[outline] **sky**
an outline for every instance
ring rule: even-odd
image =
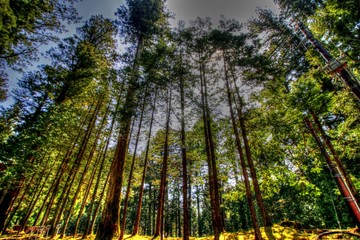
[[[234,18],[244,23],[252,17],[256,16],[255,11],[257,7],[275,10],[277,9],[272,0],[167,0],[166,3],[168,9],[175,14],[175,22],[182,20],[188,21],[194,19],[198,16],[203,17],[211,17],[214,21],[218,20],[221,15],[223,15],[227,18]],[[106,17],[115,18],[114,14],[116,10],[120,5],[124,4],[124,0],[84,0],[76,4],[80,14],[85,20],[94,14],[101,14]]]

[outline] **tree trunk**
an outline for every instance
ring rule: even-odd
[[[222,223],[221,217],[220,202],[218,181],[217,174],[216,158],[215,153],[215,148],[211,128],[211,119],[208,101],[207,83],[205,77],[205,69],[204,63],[200,62],[200,71],[201,93],[201,97],[203,114],[204,130],[206,147],[208,166],[209,176],[210,198],[212,214],[212,221],[215,239],[215,240],[219,240],[220,234],[224,231],[224,227]],[[201,62],[201,55],[199,59]]]
[[[144,95],[143,103],[142,104],[140,117],[139,122],[138,129],[136,137],[134,150],[133,154],[132,161],[128,178],[128,181],[124,203],[122,215],[121,228],[120,233],[119,240],[123,240],[124,235],[126,226],[126,219],[128,204],[130,193],[132,177],[135,165],[135,162],[138,144],[140,136],[143,118],[144,113],[146,104],[147,96],[147,87],[146,87]]]
[[[100,148],[101,150],[99,154],[96,159],[95,163],[90,176],[90,180],[87,185],[86,188],[85,192],[77,218],[73,232],[73,237],[76,238],[76,234],[77,235],[80,222],[81,218],[82,218],[83,212],[87,203],[88,203],[88,199],[95,177],[97,171],[97,167],[103,153],[102,151],[104,146],[101,143]]]
[[[244,142],[245,152],[250,171],[251,177],[253,181],[254,191],[255,189],[255,195],[262,217],[264,224],[265,227],[271,227],[272,223],[267,211],[265,205],[263,201],[262,195],[258,182],[256,171],[254,164],[247,135],[245,121],[242,110],[243,106],[243,101],[240,95],[238,87],[236,83],[236,80],[234,75],[232,71],[232,77],[239,104],[237,109],[239,122],[240,122],[240,128],[242,133],[242,137]],[[225,60],[226,62],[225,55],[224,58],[225,68],[227,67]],[[226,72],[226,76],[228,79],[227,69],[225,69]],[[230,88],[230,84],[229,82],[229,86]]]
[[[99,139],[106,122],[108,111],[108,107],[107,110],[103,117],[102,121],[100,125],[96,135],[92,146],[86,163],[85,165],[79,181],[78,186],[73,197],[67,212],[68,212],[67,216],[64,221],[64,223],[61,234],[60,235],[61,239],[65,234],[65,232],[67,228],[68,223],[71,217],[73,208],[76,202],[78,195],[79,194],[81,189],[90,164],[93,158],[97,145],[97,143]],[[102,100],[100,100],[99,106],[96,113],[98,115],[101,106]],[[75,230],[77,231],[77,229],[75,226]],[[75,236],[76,232],[74,232]],[[80,212],[82,211],[81,209]]]
[[[54,239],[56,232],[54,231],[60,220],[64,210],[72,188],[74,182],[77,174],[79,170],[80,165],[88,145],[91,134],[94,128],[99,111],[103,100],[103,95],[100,100],[99,100],[90,120],[89,121],[85,134],[83,138],[76,157],[73,164],[71,169],[65,182],[65,185],[59,198],[55,212],[54,217],[51,223],[50,233],[50,237]]]
[[[47,221],[51,208],[54,203],[63,175],[65,172],[67,168],[67,166],[80,138],[82,130],[87,122],[91,116],[91,107],[90,107],[87,112],[86,116],[79,126],[79,130],[76,135],[76,137],[68,149],[64,157],[63,158],[62,162],[58,169],[57,173],[55,177],[40,209],[37,216],[34,221],[33,225],[36,225],[41,215],[42,211],[45,206],[47,206],[41,221],[40,225],[44,225]],[[46,203],[50,195],[51,194],[52,194],[47,205]]]
[[[93,233],[96,219],[99,212],[102,200],[103,199],[105,194],[105,190],[109,181],[110,177],[110,175],[111,171],[109,171],[106,179],[102,190],[98,201],[99,202],[96,207],[94,211],[93,217],[90,224],[89,230],[87,231],[90,233],[88,234]]]
[[[202,236],[201,226],[201,222],[200,219],[201,221],[200,217],[201,219],[200,211],[200,191],[198,183],[196,185],[196,199],[197,215],[197,230],[198,232],[197,237]],[[198,172],[196,170],[195,172],[195,178],[199,177],[198,176]]]
[[[163,231],[164,227],[163,225],[164,219],[163,214],[164,216],[165,201],[165,197],[167,181],[167,177],[168,157],[168,142],[170,127],[170,119],[172,96],[172,90],[170,85],[170,90],[169,88],[170,93],[168,93],[168,105],[166,123],[165,136],[164,149],[163,164],[161,172],[161,177],[159,193],[158,202],[158,208],[156,221],[156,225],[154,237],[158,237],[159,235],[162,240],[164,232]]]
[[[183,188],[182,186],[183,200],[183,239],[185,240],[189,240],[190,233],[189,220],[188,197],[188,187],[187,189],[188,182],[187,161],[186,150],[186,146],[185,123],[185,95],[184,91],[185,86],[184,81],[184,77],[181,73],[180,78],[180,91],[181,119],[181,139],[182,171],[182,180]],[[182,53],[180,53],[180,57],[181,65],[180,67],[184,67],[182,65]]]
[[[33,198],[30,203],[30,205],[25,216],[22,220],[21,229],[21,231],[24,230],[25,227],[31,214],[32,213],[34,208],[38,201],[39,197],[40,197],[43,190],[46,184],[46,180],[48,180],[48,178],[51,174],[51,171],[49,171],[49,172],[45,178],[41,179],[41,182],[38,184],[37,185],[36,189],[34,192]],[[37,190],[41,184],[41,186],[38,192]],[[43,182],[42,184],[40,183]]]
[[[115,123],[116,115],[118,111],[120,105],[120,101],[122,93],[122,89],[120,93],[115,107],[111,122],[109,134],[107,138],[105,148],[101,156],[102,158],[99,170],[97,177],[97,180],[93,191],[91,203],[89,210],[89,217],[87,221],[86,228],[86,229],[83,235],[83,240],[87,235],[92,234],[93,230],[93,226],[94,222],[92,224],[91,218],[93,210],[94,204],[99,186],[101,178],[101,174],[102,174],[108,149],[110,143],[111,135],[112,135]],[[105,184],[102,191],[101,195],[103,195],[106,184]],[[95,219],[97,214],[94,213],[93,218],[94,219]],[[98,205],[100,205],[102,197],[101,197]]]
[[[332,154],[335,161],[338,166],[341,173],[346,183],[350,189],[354,198],[354,199],[358,204],[359,206],[358,192],[351,179],[347,171],[340,158],[330,140],[323,128],[321,123],[320,122],[318,117],[315,112],[311,110],[310,112],[316,125],[318,130],[320,133],[322,138]]]
[[[111,240],[115,233],[119,234],[119,227],[118,223],[120,210],[120,202],[123,179],[123,174],[130,133],[131,120],[135,109],[135,97],[137,89],[138,76],[137,76],[139,69],[139,61],[143,48],[143,38],[139,36],[137,48],[132,70],[134,75],[130,80],[123,109],[123,113],[121,119],[121,126],[118,137],[114,158],[114,163],[110,173],[109,188],[106,200],[103,216],[99,225],[99,230],[97,231],[96,240]]]
[[[136,216],[133,230],[132,235],[137,235],[139,230],[140,221],[142,208],[142,201],[144,190],[145,178],[147,170],[149,150],[150,146],[151,137],[155,111],[156,107],[157,92],[155,92],[154,100],[153,104],[151,117],[149,129],[148,138],[146,147],[144,164],[143,168],[141,184],[139,190],[139,195],[138,199]],[[151,225],[151,220],[149,223],[150,227]]]
[[[11,215],[6,219],[7,221],[2,230],[2,233],[4,233],[8,227],[12,219],[19,208],[20,208],[21,204],[32,184],[36,174],[38,172],[34,173],[29,182],[23,191],[19,200],[16,199],[19,197],[15,197],[13,201],[17,201],[19,203],[12,209],[11,210]],[[5,193],[4,195],[6,195]]]
[[[305,122],[310,132],[321,151],[322,154],[325,159],[330,170],[331,171],[338,188],[339,189],[344,200],[349,210],[350,215],[352,216],[358,228],[360,228],[360,210],[359,206],[353,196],[350,189],[341,175],[341,172],[339,168],[332,160],[326,150],[324,145],[318,135],[315,129],[310,121],[307,117],[304,118]]]
[[[245,157],[242,148],[239,133],[234,114],[232,98],[228,76],[227,71],[225,58],[224,57],[225,79],[225,86],[226,84],[228,102],[230,110],[230,114],[233,130],[235,137],[237,149],[240,157],[240,162],[242,169],[244,180],[246,192],[247,200],[249,205],[251,218],[252,219],[252,223],[255,233],[255,239],[261,240],[262,238],[260,230],[258,221],[256,217],[255,207],[253,203],[250,183],[248,173],[246,168]]]

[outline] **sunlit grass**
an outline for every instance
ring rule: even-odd
[[[279,225],[275,225],[269,229],[265,229],[263,226],[261,229],[261,233],[263,238],[269,240],[288,239],[301,240],[316,239],[317,234],[311,234],[301,231],[299,231],[289,227],[284,227]],[[221,240],[249,240],[254,239],[254,233],[253,229],[248,231],[245,231],[233,233],[225,233],[221,235]],[[154,239],[152,237],[144,236],[127,236],[125,238],[129,240]],[[207,236],[205,237],[200,237],[196,238],[194,237],[190,237],[190,240],[212,240],[215,238],[212,236]],[[164,239],[173,240],[181,240],[182,238],[169,237]],[[160,240],[159,237],[153,240]]]
[[[261,227],[261,233],[264,240],[315,240],[318,234],[314,232],[297,230],[291,227],[285,227],[278,225],[274,225],[270,228]],[[254,233],[253,229],[248,231],[244,231],[233,233],[223,233],[220,238],[222,240],[254,240]],[[40,236],[36,234],[26,234],[23,232],[18,235],[14,234],[0,237],[0,240],[31,239],[49,239]],[[143,236],[139,235],[133,236],[129,235],[125,235],[123,239],[130,240],[160,240],[160,236],[154,239],[152,236]],[[204,237],[190,237],[190,240],[212,240],[215,238],[212,236],[208,236]],[[69,236],[61,239],[72,240],[78,240],[83,238],[80,234],[75,238]],[[181,240],[182,238],[168,237],[163,239],[172,240]],[[88,240],[95,240],[95,235],[91,235],[86,238]],[[335,236],[330,236],[329,237],[325,237],[322,239],[334,239]],[[344,239],[357,239],[349,237]],[[117,240],[117,236],[112,239]],[[55,237],[54,239],[59,239],[61,238]]]

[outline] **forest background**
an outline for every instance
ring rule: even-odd
[[[0,192],[0,228],[4,231],[17,224],[22,231],[28,225],[47,225],[51,236],[80,233],[86,236],[96,232],[96,239],[111,239],[117,234],[121,240],[126,233],[160,236],[201,236],[213,234],[217,240],[222,233],[254,229],[256,239],[262,239],[258,227],[288,221],[301,228],[346,228],[360,225],[360,211],[358,203],[359,175],[359,88],[360,6],[357,1],[275,1],[280,10],[275,14],[269,9],[257,9],[257,16],[245,23],[223,16],[213,23],[210,18],[196,18],[192,21],[169,25],[170,14],[161,0],[127,0],[124,6],[119,4],[112,20],[95,14],[80,25],[75,34],[59,39],[69,24],[80,21],[73,1],[6,1],[2,3],[0,32],[1,98],[7,100],[6,82],[15,82],[9,69],[20,72],[19,88],[12,91],[13,102],[5,104],[0,108]],[[26,69],[30,64],[34,65],[40,58],[42,63],[30,71]],[[36,51],[49,43],[51,47],[45,52]]]

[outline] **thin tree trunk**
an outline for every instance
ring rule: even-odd
[[[200,62],[200,73],[201,91],[201,95],[203,112],[203,116],[205,139],[207,156],[208,164],[209,177],[210,197],[211,206],[212,214],[212,223],[214,232],[215,240],[219,240],[220,234],[224,231],[224,227],[222,223],[221,217],[220,202],[218,181],[215,151],[211,127],[211,119],[209,106],[208,101],[208,96],[207,85],[205,75],[204,63]],[[199,59],[201,62],[201,55]]]
[[[106,179],[98,201],[99,202],[96,207],[94,211],[93,217],[91,222],[90,225],[89,229],[89,233],[92,233],[94,230],[95,222],[97,218],[97,216],[99,212],[102,200],[103,199],[105,194],[105,190],[109,181],[110,177],[110,175],[111,171],[109,171]]]
[[[119,225],[118,225],[120,209],[119,203],[120,203],[122,185],[123,181],[123,174],[125,163],[125,159],[127,151],[130,134],[130,129],[132,116],[135,109],[135,97],[137,88],[139,65],[139,61],[143,48],[143,38],[140,36],[138,40],[137,48],[132,70],[134,75],[130,80],[124,105],[120,131],[119,132],[117,144],[114,157],[114,163],[110,173],[109,188],[106,200],[104,212],[102,219],[99,225],[99,230],[97,231],[96,240],[111,240],[115,233],[119,234]]]
[[[255,239],[261,240],[262,238],[260,230],[258,221],[256,217],[255,207],[253,203],[250,183],[248,173],[246,168],[245,157],[242,148],[239,133],[234,114],[232,98],[230,88],[229,80],[228,78],[225,59],[224,58],[225,78],[225,86],[226,84],[228,102],[230,110],[230,114],[233,130],[235,137],[237,149],[240,157],[240,162],[242,169],[244,180],[246,192],[247,200],[249,205],[251,218],[252,219],[252,223],[255,233]]]
[[[63,189],[56,207],[54,217],[51,223],[51,230],[50,237],[54,239],[56,232],[54,231],[60,220],[71,191],[73,184],[79,169],[80,164],[83,159],[91,134],[94,128],[99,111],[102,104],[103,96],[99,100],[90,120],[89,121],[87,128],[78,152],[71,169],[65,182],[65,185]]]
[[[310,132],[321,151],[321,152],[325,159],[330,170],[331,171],[338,188],[339,189],[344,200],[349,210],[349,212],[353,218],[358,228],[360,228],[360,209],[350,190],[350,189],[341,175],[341,172],[338,166],[332,160],[326,150],[324,145],[321,140],[312,124],[309,119],[305,116],[305,122]]]
[[[153,211],[152,196],[152,185],[150,181],[149,184],[149,193],[148,195],[149,199],[148,203],[149,217],[149,226],[150,230],[149,232],[149,236],[153,235],[154,226],[153,222],[154,224],[153,215],[154,215],[152,209]]]
[[[77,132],[76,137],[73,141],[71,145],[64,156],[61,164],[58,169],[57,173],[50,187],[42,205],[39,211],[38,210],[38,214],[33,223],[33,225],[36,225],[38,220],[40,219],[41,214],[44,207],[47,206],[42,219],[40,225],[44,225],[47,221],[51,208],[54,203],[62,178],[62,177],[66,170],[71,157],[80,138],[82,130],[87,122],[91,116],[91,107],[87,110],[86,116],[79,126],[79,131]],[[49,199],[48,205],[46,203],[48,199]],[[49,197],[52,192],[51,198],[50,196],[50,200]]]
[[[31,214],[32,213],[35,206],[46,184],[46,180],[48,180],[48,178],[51,174],[51,171],[49,171],[45,178],[42,178],[41,181],[37,186],[34,192],[33,198],[30,203],[29,205],[30,205],[25,216],[22,221],[21,229],[20,231],[24,230],[25,227]],[[37,189],[38,189],[41,184],[40,190],[38,192]],[[40,183],[43,182],[42,184]]]
[[[142,104],[140,117],[139,122],[138,129],[136,137],[134,150],[133,154],[132,161],[128,178],[128,182],[125,197],[122,215],[121,228],[120,233],[119,240],[123,240],[124,234],[125,234],[126,220],[127,211],[129,198],[130,194],[132,177],[135,165],[136,154],[142,126],[143,117],[145,109],[147,97],[147,87],[146,87],[144,95],[143,103]]]
[[[147,170],[148,164],[148,158],[150,145],[152,130],[154,118],[154,115],[156,107],[157,92],[155,92],[154,100],[153,104],[151,117],[149,129],[148,138],[146,147],[144,164],[143,168],[141,184],[139,190],[139,195],[138,199],[136,216],[133,230],[132,235],[137,235],[139,230],[140,221],[142,208],[142,201],[144,190],[145,178]],[[151,199],[150,197],[149,200]]]
[[[181,73],[180,78],[180,93],[181,103],[180,101],[181,109],[181,142],[182,164],[182,180],[183,188],[182,186],[183,200],[183,239],[185,240],[189,240],[190,233],[189,220],[188,197],[188,190],[187,186],[188,182],[187,161],[186,150],[186,146],[185,123],[185,94],[184,90],[185,86],[184,81],[184,77]],[[182,53],[180,53],[180,54],[181,68],[182,66]]]
[[[200,217],[201,219],[200,211],[200,191],[198,183],[196,183],[196,195],[197,217],[197,228],[198,232],[197,237],[202,236],[201,226],[201,222],[200,219],[201,221]],[[198,172],[196,170],[195,172],[195,178],[199,177],[198,176]]]
[[[73,233],[73,237],[75,238],[78,232],[78,230],[81,218],[82,218],[83,212],[87,203],[88,203],[88,198],[90,194],[90,191],[92,187],[95,177],[97,171],[97,167],[103,153],[101,150],[97,157],[93,168],[90,176],[90,180],[87,185],[86,188],[85,192],[78,215],[75,225]],[[99,149],[103,150],[103,144],[101,144]]]
[[[255,167],[254,165],[252,156],[248,139],[247,134],[245,122],[242,110],[243,106],[243,101],[239,93],[235,78],[233,78],[233,81],[237,95],[239,103],[238,108],[238,118],[240,123],[240,127],[244,144],[245,152],[252,180],[255,193],[255,195],[261,214],[264,224],[265,227],[271,227],[272,223],[267,211],[265,205],[263,201],[262,194],[259,185]],[[227,66],[227,61],[226,59],[225,52],[223,56],[224,62],[224,68],[226,81],[230,82],[229,81],[228,71]],[[229,92],[230,90],[230,83],[228,83],[229,85]],[[231,98],[231,94],[230,92],[230,96]]]
[[[310,112],[316,125],[318,130],[320,133],[322,138],[333,156],[334,159],[339,168],[340,171],[351,191],[353,196],[354,196],[354,200],[358,203],[359,206],[358,192],[351,179],[347,171],[340,158],[330,140],[323,128],[321,123],[320,122],[318,117],[315,112],[311,110]]]
[[[8,217],[12,209],[16,199],[20,193],[25,183],[26,178],[24,170],[20,170],[19,177],[16,181],[17,183],[9,188],[2,191],[3,195],[0,198],[0,232],[6,231],[5,224]],[[48,97],[47,92],[43,97],[41,101],[35,110],[34,114],[31,117],[29,122],[34,126],[38,121],[41,113],[41,109],[45,104]],[[35,156],[30,151],[30,154],[24,158],[29,164],[33,164],[35,160]],[[39,147],[38,143],[33,143],[33,145],[29,148],[33,151],[38,151]],[[36,137],[40,137],[42,135],[37,131],[35,133]],[[46,132],[46,128],[45,129]]]
[[[61,239],[65,234],[67,227],[69,221],[71,217],[73,208],[76,202],[79,193],[83,185],[84,180],[96,149],[98,140],[99,140],[100,136],[105,125],[109,108],[107,108],[106,112],[104,115],[96,135],[87,160],[84,169],[82,173],[76,190],[69,207],[67,211],[68,212],[67,216],[64,221],[63,227],[60,236]],[[102,99],[101,98],[98,109],[96,111],[96,115],[98,115],[101,107],[102,105]],[[76,175],[76,171],[74,177],[75,180]],[[78,168],[80,167],[80,163],[79,162]],[[94,128],[95,126],[96,125],[91,126]]]
[[[191,177],[188,177],[188,214],[189,232],[189,236],[192,236],[194,233],[191,225],[192,219],[192,210],[191,212],[192,204],[192,184]],[[188,160],[188,164],[191,170],[191,161]],[[188,171],[188,176],[192,176],[191,172],[189,175],[189,173],[190,171]]]
[[[154,237],[156,237],[160,236],[161,240],[163,237],[163,225],[164,219],[163,214],[164,216],[165,201],[165,197],[167,181],[167,177],[168,157],[168,142],[170,127],[170,120],[172,91],[171,86],[170,87],[170,92],[168,95],[168,105],[166,123],[165,136],[164,149],[163,164],[161,172],[161,179],[159,192],[158,203],[158,208],[156,221],[156,225]]]
[[[12,219],[15,215],[18,209],[20,208],[21,204],[25,197],[28,192],[29,188],[30,188],[37,173],[34,173],[29,182],[23,191],[19,200],[17,200],[17,196],[15,199],[14,197],[14,202],[17,201],[18,203],[15,208],[11,210],[11,215],[5,220],[7,220],[5,225],[4,226],[2,230],[2,232],[3,234],[8,227]],[[21,228],[20,232],[22,230]]]
[[[93,191],[91,203],[89,210],[89,217],[86,225],[86,229],[83,235],[83,239],[88,235],[92,233],[94,229],[90,226],[92,225],[91,218],[93,210],[94,204],[99,186],[101,178],[101,174],[102,174],[108,149],[110,142],[111,136],[114,128],[116,117],[116,115],[120,105],[120,101],[122,93],[122,89],[121,91],[118,98],[112,118],[109,134],[107,138],[105,148],[102,155],[102,159],[97,177],[97,180]],[[105,184],[102,192],[104,192],[104,190],[106,186],[106,184]],[[94,219],[96,217],[95,213],[94,215]],[[101,202],[100,200],[99,204],[99,206]]]

